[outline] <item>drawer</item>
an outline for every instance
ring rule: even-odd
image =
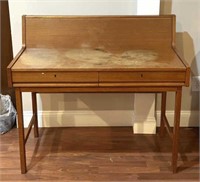
[[[29,72],[20,71],[16,72],[13,72],[12,75],[12,79],[14,83],[18,82],[19,83],[27,82],[43,83],[67,83],[65,82],[72,83],[79,83],[98,82],[98,72],[55,72],[47,71],[43,72],[35,71]]]
[[[141,72],[121,72],[115,71],[113,72],[100,72],[99,75],[99,82],[184,82],[185,80],[185,73],[184,71],[164,72],[151,72],[147,71]]]

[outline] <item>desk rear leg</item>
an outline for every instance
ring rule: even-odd
[[[165,92],[162,93],[161,104],[161,113],[160,128],[160,132],[159,132],[161,137],[165,136],[164,135],[165,129],[164,117],[166,116],[166,101],[167,93]]]
[[[37,107],[37,99],[36,94],[34,91],[32,94],[32,105],[34,120],[34,135],[35,137],[39,137],[38,126],[38,122]]]

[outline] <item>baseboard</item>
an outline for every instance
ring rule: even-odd
[[[133,124],[133,133],[136,134],[155,134],[156,132],[156,121],[155,117],[146,117],[148,118],[142,117],[137,117],[136,116],[135,121]]]
[[[116,110],[100,111],[102,110],[94,111],[85,110],[83,111],[39,111],[38,114],[38,126],[41,127],[68,127],[81,126],[85,127],[90,126],[133,126],[133,111],[127,110]],[[28,111],[24,111],[24,127],[27,127],[29,123],[32,116],[32,112]]]
[[[182,111],[181,114],[180,126],[183,127],[199,127],[199,111]],[[170,126],[173,126],[174,118],[174,112],[172,111],[167,111],[166,114],[167,117],[169,122]],[[161,113],[162,112],[158,111],[156,113],[157,126],[160,126],[160,117]]]
[[[65,127],[82,126],[134,126],[134,122],[137,126],[140,120],[133,122],[133,111],[126,110],[120,111],[122,110],[110,110],[108,111],[54,111],[39,111],[38,114],[38,121],[39,127],[62,127],[67,126]],[[182,111],[181,114],[181,124],[179,124],[183,127],[198,127],[199,125],[199,112],[197,111]],[[30,119],[32,115],[32,112],[28,111],[24,111],[24,126],[27,127],[29,123]],[[174,111],[167,111],[166,114],[168,119],[171,126],[173,126]],[[150,117],[145,119],[145,126],[151,126],[152,130],[155,127],[148,124],[152,123],[152,117]],[[156,111],[156,116],[157,126],[160,126],[160,111]]]

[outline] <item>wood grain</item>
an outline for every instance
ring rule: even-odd
[[[185,72],[158,72],[147,72],[149,71],[143,72],[124,72],[120,71],[122,72],[100,72],[99,75],[99,82],[138,82],[176,82],[184,82],[185,78]],[[158,76],[159,74],[159,78]]]
[[[176,46],[173,46],[173,49],[174,51],[177,55],[181,61],[182,61],[186,68],[186,76],[185,85],[188,87],[190,83],[191,68],[190,67],[186,60],[184,59],[183,54],[182,56],[178,50],[177,50]]]
[[[179,168],[177,174],[171,174],[171,140],[166,136],[161,139],[158,135],[132,135],[132,127],[105,127],[77,128],[40,128],[39,131],[41,134],[39,139],[34,138],[34,132],[32,132],[27,143],[27,160],[28,172],[25,176],[20,174],[18,157],[19,153],[18,144],[18,132],[16,128],[4,135],[0,136],[1,143],[0,152],[0,181],[38,181],[42,182],[49,181],[61,182],[68,181],[91,181],[160,181],[199,181],[199,132],[198,128],[180,128],[180,155],[178,159]]]
[[[108,50],[119,49],[121,50],[129,48],[141,48],[155,46],[170,47],[172,44],[172,38],[173,40],[172,31],[173,24],[172,20],[175,16],[162,16],[158,18],[157,16],[88,16],[90,17],[84,16],[79,17],[77,16],[67,16],[69,17],[61,16],[56,17],[54,16],[46,16],[41,17],[33,16],[26,16],[26,46],[29,48],[33,47],[34,48],[38,47],[49,48],[71,48],[90,47],[92,48],[101,46]]]
[[[140,70],[156,71],[160,70],[167,71],[185,71],[185,66],[176,54],[172,49],[157,48],[151,49],[135,49],[127,48],[127,50],[123,50],[115,52],[110,51],[106,49],[100,50],[93,49],[89,48],[85,49],[79,48],[81,49],[60,49],[56,48],[52,49],[36,48],[27,48],[12,68],[13,71],[39,71],[43,70],[54,71],[110,71],[142,71]]]
[[[173,173],[176,173],[177,169],[177,161],[178,157],[179,143],[180,138],[179,134],[180,126],[180,119],[181,105],[182,91],[182,87],[179,87],[175,94],[175,103],[174,120],[173,135],[172,152],[172,159]]]
[[[34,121],[34,135],[36,138],[39,137],[38,126],[38,121],[37,106],[37,94],[33,92],[32,95],[32,106]]]
[[[22,47],[21,49],[15,57],[9,64],[7,67],[7,71],[8,85],[10,87],[12,87],[12,82],[13,84],[12,79],[12,70],[11,69],[18,59],[23,52],[24,52],[25,48],[26,47]]]
[[[167,16],[87,16],[83,17],[57,16],[23,16],[23,40],[24,48],[8,67],[9,81],[16,89],[18,117],[20,149],[21,172],[26,174],[26,158],[24,136],[22,101],[21,92],[32,92],[33,106],[33,113],[37,116],[36,97],[35,93],[51,93],[74,92],[100,92],[104,93],[113,92],[136,92],[163,93],[171,91],[176,92],[175,107],[175,113],[173,135],[172,164],[173,172],[177,172],[178,147],[181,101],[182,86],[189,86],[190,69],[177,53],[175,47],[175,15]],[[164,100],[162,108],[162,118],[167,124],[167,119],[164,115],[166,102]],[[129,174],[135,171],[140,172],[140,168],[132,166],[128,170]],[[157,167],[144,169],[144,171],[159,172],[159,168]],[[104,166],[100,172],[110,170]],[[111,173],[121,170],[117,166]],[[36,121],[34,126],[38,127]],[[35,129],[36,137],[37,133]]]
[[[48,71],[34,72],[33,71],[27,72],[23,72],[17,71],[19,72],[13,72],[13,83],[21,82],[22,83],[30,83],[34,82],[41,83],[41,82],[45,83],[49,83],[54,82],[54,83],[58,82],[59,83],[65,82],[72,83],[83,83],[98,82],[98,73],[94,72],[52,72]]]
[[[37,85],[32,84],[33,87],[31,87],[31,85],[25,86],[20,88],[22,92],[30,92],[49,93],[129,93],[133,92],[142,93],[157,93],[169,91],[176,91],[177,89],[177,83],[175,86],[163,85],[165,86],[155,85],[150,84],[147,86],[143,84],[122,86],[121,87],[122,83],[119,85],[116,84],[116,85],[112,83],[113,84],[99,84],[99,86],[91,85],[81,85],[80,87],[74,86],[64,87],[68,85],[64,85],[60,87],[56,84],[50,85],[46,85],[46,87],[43,86],[43,84],[35,84]],[[21,86],[20,83],[19,86]]]
[[[89,92],[89,88],[91,87],[95,87],[96,92],[100,92],[101,92],[101,88],[97,88],[98,87],[110,87],[108,88],[115,87],[122,87],[120,88],[129,87],[144,87],[144,86],[148,88],[149,87],[166,87],[169,89],[170,87],[172,88],[167,91],[174,91],[177,89],[172,87],[177,86],[184,86],[184,83],[146,83],[122,83],[118,82],[118,83],[80,83],[39,83],[41,84],[35,83],[19,83],[13,84],[13,87],[22,87],[22,89],[24,88],[43,88],[54,88],[52,87],[62,88],[66,87],[67,89],[62,91],[68,92],[68,88],[70,91],[70,88],[74,88],[81,89],[78,91],[81,91],[82,86],[83,87],[87,87]],[[134,90],[135,89],[131,90],[134,91]],[[35,90],[37,89],[33,89]],[[99,89],[99,91],[97,90]],[[166,92],[166,89],[165,90]]]
[[[18,129],[19,135],[19,142],[20,156],[21,172],[21,173],[25,174],[27,170],[26,161],[26,157],[25,138],[24,130],[23,113],[22,97],[22,93],[19,88],[16,88],[15,90],[16,102],[16,106],[18,117],[17,115],[18,119],[18,123],[19,131]]]
[[[162,96],[161,103],[161,111],[160,126],[160,136],[163,137],[164,135],[165,127],[164,118],[166,115],[166,108],[167,94],[168,93],[165,92],[161,93],[161,98]]]

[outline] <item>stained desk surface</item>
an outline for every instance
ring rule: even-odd
[[[13,71],[36,70],[66,70],[95,70],[99,71],[104,70],[114,70],[129,69],[127,70],[136,69],[145,69],[150,70],[155,69],[169,70],[186,70],[184,65],[172,49],[147,49],[143,50],[139,49],[118,51],[109,51],[98,48],[94,49],[85,48],[75,49],[57,49],[35,48],[27,48],[22,54],[12,68]]]

